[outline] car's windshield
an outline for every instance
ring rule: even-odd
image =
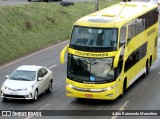
[[[75,26],[73,29],[71,40],[70,46],[72,47],[73,45],[73,47],[82,48],[86,50],[92,49],[93,50],[95,49],[97,51],[102,51],[107,50],[108,52],[108,50],[112,51],[116,50],[117,46],[118,33],[118,29],[116,28],[95,28],[83,27]],[[82,50],[81,48],[80,50]]]
[[[113,59],[114,58],[86,58],[70,55],[72,54],[69,54],[68,59],[68,71],[67,73],[68,77],[74,80],[81,82],[88,82],[92,83],[92,82],[96,83],[109,82],[113,81],[115,78],[115,70],[112,69]]]
[[[10,75],[9,79],[14,80],[18,80],[27,81],[31,81],[35,80],[36,75],[36,71],[28,71],[20,70],[16,70]]]

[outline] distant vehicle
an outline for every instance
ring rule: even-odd
[[[9,99],[21,99],[32,100],[36,101],[38,99],[38,95],[46,91],[49,92],[53,91],[52,90],[52,86],[53,80],[52,71],[46,68],[41,66],[29,65],[24,65],[17,68],[17,69],[12,72],[10,76],[8,74],[6,77],[7,79],[3,84],[1,88],[1,96],[3,99],[3,101],[7,101]]]
[[[41,2],[45,2],[56,1],[63,1],[61,0],[38,0]],[[28,0],[28,2],[34,1],[36,0]]]

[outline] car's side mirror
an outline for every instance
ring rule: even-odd
[[[7,78],[9,78],[9,75],[4,76]]]
[[[44,79],[42,77],[38,77],[38,81],[42,81]]]

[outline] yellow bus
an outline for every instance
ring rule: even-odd
[[[83,17],[77,20],[74,25],[71,35],[70,42],[61,52],[60,57],[60,62],[64,63],[66,50],[68,51],[67,64],[66,92],[66,95],[70,97],[82,98],[97,99],[101,99],[112,100],[117,98],[118,96],[123,95],[127,88],[142,75],[146,75],[150,72],[150,67],[156,59],[157,49],[158,27],[158,5],[147,2],[122,2],[93,13]]]

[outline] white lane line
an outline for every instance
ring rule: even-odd
[[[45,105],[39,108],[38,110],[41,110],[50,105],[51,104],[45,104]]]
[[[13,64],[25,59],[35,55],[42,52],[50,49],[57,46],[62,44],[66,42],[68,42],[68,40],[63,42],[62,42],[49,47],[34,53],[22,58],[12,62],[1,67],[0,68],[1,69],[5,68],[6,67]]]
[[[125,108],[129,102],[129,100],[128,100],[118,109],[121,110],[125,110]]]
[[[119,109],[120,110],[118,111],[125,110],[125,108],[129,102],[129,100],[127,100]],[[115,119],[119,116],[114,116],[110,119]]]
[[[50,105],[51,104],[45,104],[45,105],[39,108],[38,110],[41,110]],[[33,117],[34,116],[29,116],[25,118],[23,119],[29,119]],[[36,110],[35,109],[35,111],[36,111]]]
[[[29,119],[33,117],[31,116],[29,116],[23,119]]]
[[[58,65],[54,65],[50,67],[47,69],[51,69],[57,66]]]

